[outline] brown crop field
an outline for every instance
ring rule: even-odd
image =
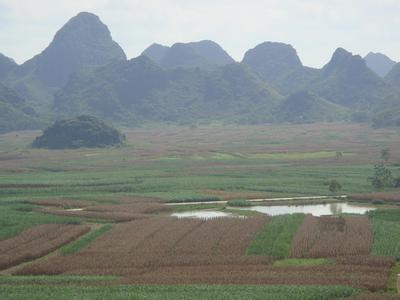
[[[15,237],[6,240],[0,241],[0,270],[43,256],[74,240],[80,236],[88,232],[90,228],[88,226],[66,225],[49,224],[45,225],[41,225],[25,231]]]
[[[166,267],[160,268],[139,274],[128,276],[125,282],[133,284],[145,283],[150,284],[191,284],[195,283],[210,284],[291,284],[302,285],[306,284],[337,285],[341,284],[368,289],[374,291],[386,288],[390,268],[361,266],[341,265],[311,266],[274,267],[264,264],[255,264],[235,265],[192,266],[184,267]]]
[[[298,258],[309,258],[332,257],[358,255],[367,255],[370,253],[373,241],[373,235],[372,228],[367,217],[363,216],[329,217],[316,217],[310,215],[305,218],[303,223],[300,227],[293,241],[291,256]]]
[[[123,282],[131,284],[322,284],[340,284],[369,289],[373,291],[386,288],[390,268],[393,264],[393,259],[364,257],[360,256],[355,259],[338,258],[335,264],[315,266],[300,266],[278,267],[272,266],[274,258],[266,256],[245,256],[247,247],[257,232],[261,230],[269,219],[268,217],[234,218],[220,218],[211,220],[187,219],[177,219],[169,217],[153,217],[146,219],[133,221],[117,225],[77,254],[54,257],[31,264],[17,271],[17,275],[115,275],[124,276]],[[353,228],[354,223],[361,222],[360,228],[368,224],[362,219],[346,218],[345,227]]]
[[[54,258],[28,266],[20,271],[20,274],[93,274],[127,275],[140,273],[147,269],[169,266],[220,265],[242,265],[258,263],[265,264],[271,263],[273,259],[261,257],[244,257],[248,245],[258,231],[262,229],[268,218],[263,217],[251,218],[232,218],[208,220],[184,219],[177,219],[169,217],[155,217],[121,224],[99,238],[83,251],[75,255]]]
[[[43,208],[41,211],[45,213],[63,216],[79,217],[89,219],[101,219],[118,222],[126,222],[150,217],[150,214],[161,213],[170,209],[155,199],[149,199],[124,197],[120,198],[121,204],[114,204],[94,205],[92,203],[86,207],[82,207],[85,202],[79,201],[73,202],[75,201],[61,200],[56,201],[52,200],[40,200],[36,201],[36,204],[51,206],[62,207],[70,206],[75,207],[79,204],[81,205],[82,210],[71,210],[48,208]]]
[[[353,200],[363,201],[367,201],[382,200],[388,202],[400,202],[400,191],[395,191],[391,192],[383,192],[365,193],[353,194],[349,197]]]

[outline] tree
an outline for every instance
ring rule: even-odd
[[[382,149],[381,152],[381,159],[382,159],[386,162],[388,162],[389,158],[390,160],[391,153],[389,148],[384,148],[386,149]]]
[[[384,163],[379,163],[374,166],[374,172],[373,176],[369,178],[373,187],[377,189],[381,189],[388,186],[392,186],[393,184],[393,177],[391,171],[386,167]]]
[[[330,192],[334,193],[335,194],[342,189],[342,185],[336,180],[331,180],[329,183],[329,188]]]
[[[343,153],[341,151],[337,151],[336,154],[336,159],[338,160],[343,157]]]
[[[400,188],[400,176],[398,177],[396,177],[393,182],[394,187],[399,188]]]

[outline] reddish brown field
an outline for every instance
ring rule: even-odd
[[[395,191],[393,192],[378,192],[372,193],[356,194],[352,194],[350,197],[351,199],[361,201],[365,201],[382,200],[388,202],[400,202],[400,191]]]
[[[367,217],[363,216],[330,217],[316,217],[308,215],[299,229],[293,241],[291,256],[297,258],[313,258],[330,257],[360,255],[369,255],[373,241],[373,234],[371,226]]]
[[[155,199],[150,199],[122,197],[120,198],[121,204],[92,205],[93,203],[87,207],[83,207],[83,210],[71,210],[48,208],[41,209],[42,212],[56,215],[78,217],[92,219],[101,219],[118,222],[126,222],[140,219],[149,218],[151,214],[153,214],[169,210],[169,208]],[[74,204],[73,201],[63,200],[54,201],[52,200],[39,200],[38,204],[46,205],[49,206],[64,207]],[[76,202],[84,205],[84,202],[78,201]]]
[[[138,220],[121,224],[99,238],[82,252],[75,255],[53,258],[27,267],[21,270],[19,274],[97,274],[130,275],[141,273],[149,269],[171,266],[226,265],[268,264],[272,262],[272,258],[264,257],[245,257],[246,250],[248,245],[258,231],[262,229],[268,218],[236,218],[216,219],[207,221],[192,219],[177,219],[170,217],[154,217],[150,219]]]
[[[273,258],[265,256],[246,256],[246,250],[248,245],[258,231],[262,229],[269,218],[265,217],[215,219],[206,221],[194,219],[176,219],[169,217],[153,217],[148,219],[138,220],[118,225],[91,244],[81,252],[73,255],[55,257],[26,266],[15,273],[21,275],[117,275],[124,276],[123,282],[131,284],[192,284],[196,283],[215,284],[341,284],[364,288],[374,291],[386,288],[390,268],[393,264],[393,259],[361,257],[354,257],[354,259],[338,258],[335,264],[316,266],[302,266],[276,267],[272,266]],[[351,217],[346,226],[353,226],[354,221]]]
[[[91,229],[87,226],[66,225],[52,224],[48,224],[46,225],[41,225],[27,230],[15,237],[6,240],[0,241],[0,270],[9,268],[10,267],[45,255],[74,240],[80,236],[86,233]]]

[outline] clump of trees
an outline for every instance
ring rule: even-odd
[[[37,137],[33,143],[33,147],[39,148],[58,149],[74,149],[83,147],[92,148],[122,145],[126,137],[116,129],[102,121],[92,116],[84,115],[71,119],[56,121],[53,125],[44,130],[43,135],[39,137]]]
[[[392,171],[388,168],[387,164],[390,158],[391,154],[389,147],[381,150],[381,161],[374,165],[374,173],[369,179],[372,185],[376,189],[382,189],[386,187],[400,187],[400,177],[394,178]]]
[[[334,179],[335,180],[331,180],[328,185],[329,189],[330,192],[334,194],[338,193],[342,188],[342,186],[338,181]]]

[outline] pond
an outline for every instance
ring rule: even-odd
[[[365,205],[360,204],[340,203],[330,203],[328,204],[299,205],[287,205],[265,206],[254,206],[246,208],[235,208],[235,209],[256,211],[257,212],[274,216],[279,215],[299,213],[307,214],[311,214],[315,216],[330,215],[335,215],[343,213],[356,214],[364,214],[369,211],[376,209],[372,207]]]
[[[211,219],[223,217],[231,217],[235,216],[233,214],[220,211],[188,211],[190,212],[173,213],[172,216],[179,218],[190,218],[207,219]]]

